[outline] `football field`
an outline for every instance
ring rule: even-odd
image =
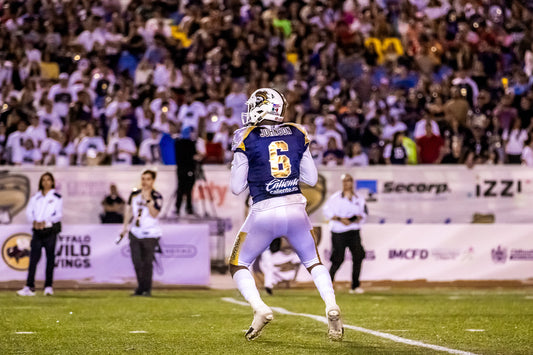
[[[466,354],[533,354],[533,289],[392,289],[370,291],[362,295],[353,295],[339,292],[337,297],[346,327],[344,341],[339,343],[327,340],[323,304],[315,290],[276,290],[274,296],[264,296],[265,301],[275,308],[275,320],[266,327],[261,337],[251,342],[246,341],[244,334],[252,319],[251,309],[242,304],[243,300],[236,290],[155,290],[152,298],[130,297],[127,290],[57,290],[54,297],[43,297],[41,290],[37,296],[23,298],[15,295],[14,291],[0,291],[0,354],[279,354]]]

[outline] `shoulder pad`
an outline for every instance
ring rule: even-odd
[[[131,205],[133,197],[139,194],[141,191],[140,189],[134,188],[130,195],[128,199],[128,203],[126,204]]]
[[[152,190],[152,194],[151,192],[152,198],[157,199],[161,199],[162,197],[162,195],[157,191],[156,190]]]
[[[256,126],[253,126],[249,127],[244,127],[237,130],[235,132],[233,137],[231,150],[234,151],[239,148],[243,150],[244,152],[245,148],[244,143],[243,143],[245,138],[251,133]]]
[[[58,198],[62,198],[62,197],[59,193],[55,192],[54,195]]]
[[[292,126],[299,130],[304,136],[305,142],[306,145],[310,143],[310,140],[309,140],[307,131],[304,126],[301,125],[296,123],[288,122],[283,124],[287,125]]]

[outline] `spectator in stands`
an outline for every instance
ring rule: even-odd
[[[359,166],[362,167],[369,165],[369,160],[367,155],[363,151],[360,142],[353,142],[349,148],[349,154],[344,157],[344,166],[349,167]]]
[[[111,165],[132,165],[133,156],[137,154],[137,148],[133,139],[127,136],[127,132],[128,128],[125,126],[121,126],[118,130],[118,135],[110,140],[107,148],[107,152],[111,157]]]
[[[403,165],[407,164],[407,154],[406,150],[403,145],[404,132],[396,132],[393,137],[392,142],[386,145],[383,152],[383,157],[385,160],[386,164]]]
[[[53,104],[53,109],[56,114],[60,117],[63,122],[65,121],[68,114],[70,105],[76,98],[68,84],[69,80],[69,75],[66,73],[61,73],[59,76],[59,83],[52,86],[49,91],[47,97]]]
[[[524,147],[525,143],[528,139],[528,135],[527,131],[521,128],[521,121],[517,116],[511,124],[511,129],[505,129],[503,132],[502,138],[504,142],[505,150],[507,157],[507,162],[511,164],[521,164],[521,157]]]
[[[526,166],[531,167],[533,166],[533,140],[531,136],[532,135],[530,135],[525,143],[525,145],[523,149],[521,157],[522,161],[522,164]]]
[[[455,137],[450,138],[451,143],[444,144],[441,153],[443,157],[440,164],[457,164],[461,163],[462,155],[462,140]]]
[[[383,127],[383,131],[381,136],[384,140],[388,141],[392,141],[393,135],[397,132],[403,132],[407,131],[407,127],[405,123],[401,121],[397,121],[393,116],[389,115],[387,117],[387,124]]]
[[[101,223],[123,223],[124,215],[125,202],[119,194],[117,188],[115,184],[110,184],[110,193],[106,196],[102,202],[102,206],[104,210],[104,213],[100,215]]]
[[[335,130],[341,135],[342,143],[360,141],[372,164],[380,160],[380,141],[391,139],[396,130],[404,129],[406,137],[417,139],[425,135],[425,122],[416,123],[425,110],[433,122],[433,134],[443,137],[454,120],[459,124],[453,135],[463,136],[465,149],[470,149],[473,141],[487,141],[488,147],[482,157],[474,150],[474,156],[486,161],[493,151],[502,159],[493,125],[483,126],[483,132],[475,133],[471,118],[482,113],[490,123],[496,117],[499,123],[498,129],[512,130],[510,123],[519,116],[524,130],[531,130],[533,93],[531,75],[533,65],[531,19],[517,1],[499,18],[494,18],[489,6],[474,6],[445,1],[385,3],[381,2],[359,3],[291,3],[286,10],[270,2],[247,4],[219,4],[216,11],[193,4],[177,7],[174,1],[155,3],[135,0],[122,8],[115,3],[83,2],[75,0],[56,6],[44,1],[37,6],[22,6],[11,12],[0,35],[0,120],[6,127],[6,145],[16,128],[19,118],[29,122],[36,111],[42,126],[69,133],[82,122],[99,121],[99,134],[107,141],[109,131],[114,134],[124,115],[115,110],[117,98],[123,94],[135,115],[128,115],[133,132],[137,125],[141,130],[139,141],[151,137],[149,127],[157,127],[161,132],[182,131],[176,126],[178,110],[183,104],[183,93],[190,93],[195,108],[223,105],[231,110],[231,121],[239,125],[247,94],[259,86],[272,86],[284,91],[289,102],[288,114],[295,122],[315,121],[318,141],[326,125],[324,118],[329,114],[335,114]],[[200,118],[194,126],[200,136],[218,133],[207,119],[205,132]],[[327,137],[320,144],[327,148]]]
[[[198,132],[200,122],[206,117],[207,113],[206,109],[204,104],[199,101],[195,101],[193,96],[191,92],[187,92],[185,96],[185,102],[180,106],[177,117],[180,124],[182,130],[191,127],[194,131]]]
[[[98,165],[102,162],[106,155],[106,146],[102,136],[97,136],[95,127],[93,123],[89,123],[86,127],[86,133],[87,135],[82,138],[77,146],[77,165]]]
[[[344,155],[345,157],[344,151],[337,146],[336,140],[334,137],[330,137],[327,144],[327,149],[324,151],[322,163],[327,166],[338,166],[343,164],[344,160]]]
[[[444,142],[441,137],[434,134],[432,126],[429,121],[426,125],[426,135],[419,138],[416,140],[417,147],[418,164],[439,164],[442,157],[441,150]]]
[[[10,117],[15,117],[18,122],[16,125],[17,129],[16,131],[8,135],[6,143],[6,153],[7,157],[6,160],[10,163],[22,163],[22,150],[26,137],[25,133],[28,127],[27,122],[23,120],[17,115],[13,116]]]
[[[466,126],[467,124],[468,111],[470,110],[470,106],[467,100],[462,96],[458,87],[452,87],[450,91],[451,95],[451,99],[447,101],[444,107],[444,113],[447,119],[450,120],[454,119],[462,126]]]
[[[4,152],[5,154],[4,148],[6,141],[6,128],[4,123],[2,122],[0,122],[0,164],[4,164],[5,162],[5,157]]]
[[[42,161],[42,155],[40,151],[34,144],[32,138],[26,137],[22,146],[18,154],[14,155],[13,163],[16,165],[40,165]]]
[[[41,124],[47,129],[51,129],[60,130],[63,128],[63,123],[60,118],[58,114],[53,110],[53,103],[49,100],[44,100],[43,104],[43,108],[37,111],[37,115],[39,119]]]
[[[142,141],[140,145],[139,152],[139,158],[144,161],[145,164],[162,164],[162,159],[160,143],[161,139],[160,134],[158,130],[154,128],[150,129],[151,136]]]

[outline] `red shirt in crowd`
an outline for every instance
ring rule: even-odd
[[[432,164],[436,162],[439,157],[441,148],[444,144],[443,139],[439,136],[432,134],[423,136],[417,139],[417,145],[419,149],[418,164]]]

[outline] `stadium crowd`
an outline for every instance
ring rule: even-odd
[[[72,165],[172,163],[172,139],[194,129],[205,146],[205,163],[228,163],[232,133],[242,125],[240,117],[249,93],[260,87],[273,87],[284,93],[288,102],[288,118],[305,126],[311,139],[310,151],[318,164],[349,166],[375,164],[491,164],[512,163],[533,165],[533,74],[533,15],[516,2],[492,0],[360,0],[339,1],[225,0],[155,1],[83,0],[10,0],[0,1],[0,164],[29,165]]]

